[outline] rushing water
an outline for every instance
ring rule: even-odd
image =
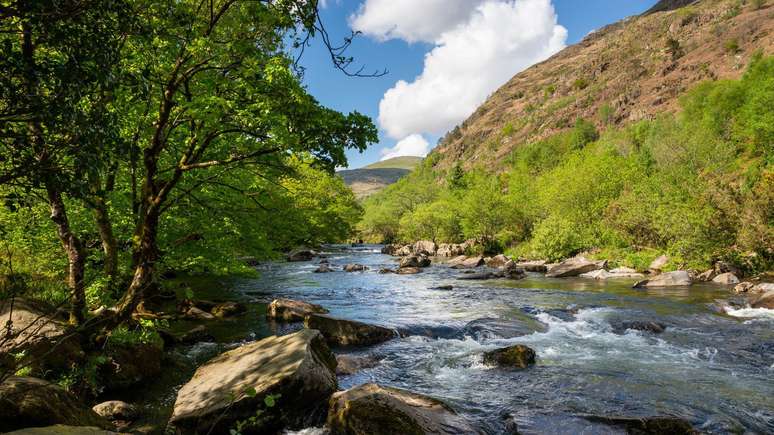
[[[295,263],[271,263],[260,266],[261,278],[236,282],[232,289],[236,297],[252,303],[248,315],[210,327],[223,344],[201,344],[181,350],[193,365],[236,343],[290,330],[287,326],[269,324],[264,320],[265,304],[278,296],[318,303],[328,308],[333,316],[390,326],[401,332],[402,338],[364,349],[334,349],[338,353],[367,354],[379,357],[379,365],[339,379],[341,389],[370,381],[404,388],[441,398],[486,433],[503,433],[508,418],[516,422],[521,433],[617,433],[617,429],[588,422],[581,415],[645,416],[668,415],[685,418],[703,433],[774,433],[774,319],[769,310],[740,310],[733,316],[716,313],[711,307],[716,299],[729,296],[726,287],[699,284],[688,288],[634,290],[631,280],[601,282],[582,278],[549,279],[535,273],[522,280],[461,281],[460,272],[437,263],[417,275],[377,274],[380,267],[395,267],[395,258],[380,254],[377,245],[330,251],[328,260],[335,266],[358,262],[371,268],[367,272],[314,274],[318,261]],[[527,344],[538,353],[537,365],[524,371],[508,371],[482,365],[482,352],[515,343]],[[659,321],[668,327],[660,334],[620,329],[621,322],[635,320]],[[167,389],[166,404],[173,400],[175,388],[161,383]],[[433,289],[442,285],[453,285],[453,290]]]

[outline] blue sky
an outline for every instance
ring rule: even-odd
[[[333,67],[327,52],[320,41],[313,41],[300,62],[306,68],[304,81],[310,92],[324,105],[345,112],[356,110],[371,117],[380,129],[380,141],[363,153],[348,151],[349,168],[357,168],[390,156],[421,153],[433,147],[444,132],[463,120],[488,95],[520,70],[551,55],[564,46],[576,43],[591,31],[629,16],[641,13],[655,4],[656,0],[326,0],[322,9],[323,21],[333,41],[339,41],[355,27],[365,33],[355,40],[349,51],[359,66],[364,65],[367,71],[387,69],[389,74],[376,78],[348,77]]]

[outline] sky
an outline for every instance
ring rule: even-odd
[[[346,54],[354,57],[353,71],[363,67],[365,73],[387,69],[387,74],[380,77],[349,77],[334,67],[327,50],[320,40],[313,40],[300,61],[305,70],[303,80],[308,90],[324,105],[345,113],[357,111],[371,117],[379,130],[379,141],[362,153],[352,150],[347,153],[350,168],[358,168],[386,158],[408,155],[425,156],[444,134],[469,116],[493,92],[517,73],[536,63],[546,59],[568,45],[577,43],[594,30],[632,15],[640,14],[655,4],[658,0],[321,0],[321,18],[333,42],[341,41],[355,30],[360,32]]]

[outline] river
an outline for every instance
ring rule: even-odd
[[[267,263],[259,266],[259,278],[231,281],[224,297],[248,302],[250,309],[244,317],[209,325],[219,343],[201,343],[174,351],[185,362],[142,394],[148,407],[160,414],[168,413],[178,387],[189,378],[193,367],[229,347],[277,333],[285,333],[298,326],[271,324],[264,319],[266,303],[280,296],[321,304],[334,316],[388,326],[400,331],[403,337],[365,349],[335,349],[336,353],[376,355],[379,365],[339,379],[341,389],[370,381],[408,389],[441,398],[486,433],[503,433],[509,418],[516,422],[521,434],[616,433],[618,429],[587,421],[582,415],[644,416],[667,415],[682,417],[705,433],[774,433],[774,314],[768,310],[734,312],[738,317],[717,313],[711,308],[716,299],[728,297],[728,288],[710,284],[664,289],[631,289],[633,280],[600,281],[582,278],[551,279],[531,272],[524,280],[459,281],[460,272],[437,262],[418,275],[377,274],[380,267],[395,267],[396,258],[379,253],[379,245],[350,248],[332,248],[327,254],[332,265],[359,263],[370,267],[367,272],[314,274],[318,261],[294,263]],[[538,356],[537,365],[524,371],[507,371],[482,365],[482,352],[518,343],[534,348]],[[656,321],[668,326],[661,334],[619,329],[622,321]],[[453,285],[451,290],[434,289],[442,285]]]

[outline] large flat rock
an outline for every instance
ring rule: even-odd
[[[319,305],[306,302],[289,299],[280,298],[272,301],[267,308],[267,317],[271,319],[292,322],[302,322],[306,316],[313,313],[328,313],[328,310]]]
[[[596,270],[603,269],[605,265],[605,261],[596,261],[590,260],[582,256],[577,256],[579,257],[570,258],[548,268],[546,275],[548,277],[569,277],[576,276]]]
[[[481,433],[444,403],[434,398],[405,390],[368,383],[334,394],[330,402],[327,424],[333,435],[377,435],[470,434]]]
[[[336,361],[319,331],[305,329],[289,335],[270,337],[223,353],[198,368],[192,379],[179,390],[169,424],[180,433],[227,433],[236,421],[245,420],[262,410],[263,414],[258,425],[249,429],[253,433],[272,433],[283,428],[296,429],[320,423],[323,418],[328,398],[338,388],[335,373]],[[275,406],[267,407],[263,400],[270,395],[277,397]]]

